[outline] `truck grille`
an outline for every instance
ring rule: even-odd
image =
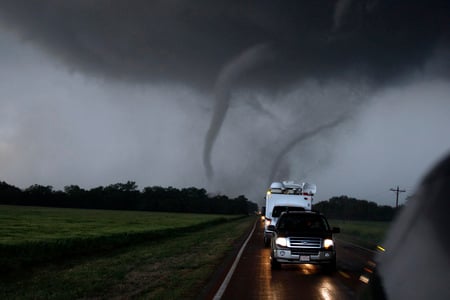
[[[297,248],[320,248],[321,246],[321,238],[311,238],[295,237],[291,237],[289,238],[290,242],[290,247]]]

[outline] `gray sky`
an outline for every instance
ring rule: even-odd
[[[57,190],[73,183],[88,188],[131,180],[136,181],[140,188],[156,185],[180,187],[195,186],[231,196],[243,194],[260,204],[268,183],[274,178],[312,181],[318,185],[317,201],[340,195],[347,195],[394,206],[395,196],[389,189],[398,185],[408,191],[401,199],[410,194],[425,172],[450,149],[450,98],[448,53],[449,29],[443,26],[449,6],[439,1],[427,1],[405,6],[410,1],[399,1],[398,7],[383,1],[324,1],[322,6],[292,2],[282,5],[262,0],[257,6],[250,0],[246,6],[233,1],[217,1],[213,7],[205,1],[192,8],[186,1],[156,1],[151,4],[139,1],[128,9],[101,1],[66,1],[64,5],[46,1],[36,4],[18,1],[13,4],[0,1],[0,179],[22,188],[34,184],[53,185]],[[208,160],[214,173],[206,172]]]

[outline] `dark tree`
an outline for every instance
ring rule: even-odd
[[[125,183],[115,183],[105,187],[101,186],[87,190],[81,188],[77,185],[69,185],[64,187],[64,191],[54,191],[52,186],[32,185],[23,191],[4,182],[0,182],[0,204],[30,205],[62,207],[83,208],[158,211],[200,213],[235,214],[243,214],[254,213],[257,209],[257,205],[242,195],[232,199],[224,195],[218,195],[210,196],[205,189],[200,189],[193,187],[178,189],[170,186],[166,188],[158,186],[146,187],[140,192],[135,182],[129,180]]]
[[[397,211],[396,209],[390,206],[380,206],[373,202],[348,197],[348,196],[331,197],[328,201],[323,201],[319,202],[313,206],[313,209],[321,212],[331,218],[347,220],[360,220],[383,221],[390,221],[394,218]]]

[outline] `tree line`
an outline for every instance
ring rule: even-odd
[[[331,219],[352,220],[384,221],[391,221],[402,207],[396,208],[390,206],[384,205],[381,206],[374,202],[352,198],[347,196],[331,197],[328,201],[322,201],[313,205],[313,209],[322,213]]]
[[[200,213],[223,214],[251,214],[258,210],[257,204],[249,201],[243,194],[235,198],[230,198],[224,195],[209,195],[205,189],[192,187],[179,189],[171,187],[152,186],[139,190],[135,182],[117,183],[106,186],[100,186],[87,190],[75,185],[65,186],[63,191],[54,190],[52,186],[33,185],[23,190],[7,183],[2,181],[0,185],[0,204],[72,208],[127,210],[137,210],[154,211]]]

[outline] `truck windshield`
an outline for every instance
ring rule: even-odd
[[[272,217],[278,217],[280,216],[282,212],[303,211],[305,211],[305,209],[301,207],[283,206],[275,206],[272,212]]]
[[[287,214],[282,217],[278,222],[277,226],[279,229],[293,231],[298,231],[317,232],[328,231],[329,227],[327,223],[323,217],[314,215],[296,215],[292,214],[292,215]]]

